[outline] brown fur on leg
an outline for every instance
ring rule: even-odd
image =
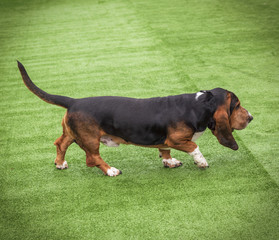
[[[99,126],[94,120],[89,118],[81,113],[75,113],[73,114],[68,114],[66,124],[73,134],[77,143],[86,153],[86,163],[88,167],[97,167],[101,169],[105,175],[114,176],[119,175],[122,171],[110,167],[101,157],[99,151],[100,141],[101,135],[102,137],[103,132]]]
[[[181,161],[174,159],[176,158],[172,158],[170,154],[170,150],[163,149],[159,149],[160,153],[161,154],[163,159],[162,162],[163,163],[165,167],[170,168],[174,168],[182,166],[182,162],[179,162]]]
[[[164,159],[171,159],[172,158],[170,154],[170,150],[160,149],[159,147],[160,157],[162,157]]]
[[[55,164],[58,169],[63,169],[68,168],[67,162],[66,164],[65,161],[65,156],[67,148],[72,144],[74,140],[68,135],[67,136],[64,132],[54,143],[55,146],[56,144],[57,154],[55,161]]]
[[[191,141],[194,134],[193,130],[184,123],[183,122],[177,123],[176,126],[168,128],[168,134],[167,138],[165,142],[169,147],[179,150],[189,153],[194,151],[197,147],[197,145],[193,142]]]

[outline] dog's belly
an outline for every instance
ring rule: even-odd
[[[110,144],[114,145],[113,143],[109,143],[110,139],[117,144],[131,144],[147,146],[152,145],[159,145],[164,144],[164,143],[166,139],[166,135],[164,131],[146,131],[144,128],[143,130],[139,129],[132,129],[127,127],[126,129],[107,129],[104,127],[101,128],[107,133],[109,137],[105,137],[103,138],[104,142],[107,141],[109,145]]]
[[[159,124],[150,123],[142,121],[141,122],[137,121],[128,121],[125,119],[118,121],[116,118],[112,121],[102,121],[100,125],[104,132],[108,135],[115,136],[116,138],[115,142],[125,143],[129,143],[137,145],[146,145],[144,146],[153,145],[159,145],[164,143],[166,139],[167,133],[166,127]],[[118,139],[123,139],[121,140]]]
[[[169,150],[168,146],[166,144],[148,145],[143,145],[137,144],[130,142],[128,142],[124,140],[121,138],[114,136],[106,134],[106,135],[101,136],[100,141],[100,142],[109,147],[117,147],[121,144],[132,144],[132,145],[144,147],[157,148],[164,150]]]

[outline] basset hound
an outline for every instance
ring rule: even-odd
[[[232,134],[233,130],[243,130],[253,118],[251,114],[240,105],[240,101],[234,93],[221,88],[217,88],[207,91],[202,91],[191,94],[184,94],[172,96],[143,99],[109,96],[76,99],[64,96],[52,95],[45,92],[36,86],[29,77],[23,65],[18,61],[18,66],[24,82],[30,91],[46,102],[66,108],[67,111],[62,121],[63,133],[55,142],[57,149],[57,155],[55,162],[57,169],[67,169],[68,165],[64,158],[67,149],[74,141],[86,152],[86,164],[90,167],[97,167],[101,169],[105,175],[114,176],[121,174],[121,171],[108,165],[101,157],[99,151],[99,147],[100,143],[113,147],[119,146],[119,144],[131,144],[144,147],[158,148],[165,167],[173,168],[181,166],[181,162],[170,156],[170,149],[176,149],[185,152],[192,156],[196,165],[200,168],[207,168],[208,164],[195,142],[208,127],[221,144],[234,150],[238,150],[238,146]]]

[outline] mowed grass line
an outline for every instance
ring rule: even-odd
[[[278,239],[278,187],[274,170],[265,171],[266,162],[271,162],[269,166],[277,166],[273,152],[269,153],[264,149],[268,142],[253,148],[252,143],[259,141],[258,132],[268,130],[275,140],[277,132],[271,129],[271,121],[276,118],[276,114],[271,116],[267,128],[259,123],[263,119],[257,106],[266,114],[273,110],[271,102],[266,109],[259,97],[265,85],[264,97],[270,94],[276,102],[276,64],[266,65],[275,62],[276,57],[265,54],[273,47],[276,35],[265,34],[265,38],[252,42],[253,33],[241,35],[244,30],[252,27],[253,20],[259,14],[263,22],[273,23],[277,17],[272,9],[277,6],[272,1],[263,12],[258,2],[251,2],[252,12],[233,1],[224,5],[216,1],[190,2],[146,1],[82,1],[78,3],[62,1],[36,2],[2,1],[1,6],[1,37],[2,42],[1,73],[1,172],[0,239],[210,239]],[[247,129],[235,135],[241,150],[234,152],[221,146],[208,130],[197,142],[211,167],[205,171],[198,170],[188,155],[174,150],[172,155],[185,164],[179,169],[163,169],[157,150],[126,146],[115,148],[101,147],[101,154],[109,164],[122,170],[124,174],[116,178],[105,177],[97,168],[86,168],[84,152],[75,145],[70,146],[66,157],[70,167],[67,171],[56,171],[53,162],[55,155],[54,140],[62,134],[60,123],[65,111],[60,108],[44,103],[26,89],[20,79],[15,60],[20,59],[25,65],[31,77],[38,86],[51,93],[80,97],[100,95],[116,95],[136,97],[162,96],[221,86],[232,90],[243,99],[248,109],[254,109],[257,121]],[[249,67],[253,69],[264,61],[268,63],[248,77]],[[258,48],[256,53],[248,51],[248,44]],[[254,87],[252,97],[247,89],[252,83]],[[260,53],[264,53],[265,58],[258,60]],[[228,80],[232,73],[235,82]],[[254,33],[261,30],[254,25]],[[267,78],[267,82],[261,83],[263,77]],[[227,24],[222,24],[221,16]],[[260,159],[264,154],[266,161]],[[270,49],[265,43],[270,42]]]

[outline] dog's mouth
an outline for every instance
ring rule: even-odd
[[[243,130],[244,129],[249,125],[250,121],[247,121],[245,122],[241,125],[237,127],[233,128],[231,128],[233,133],[234,130]]]

